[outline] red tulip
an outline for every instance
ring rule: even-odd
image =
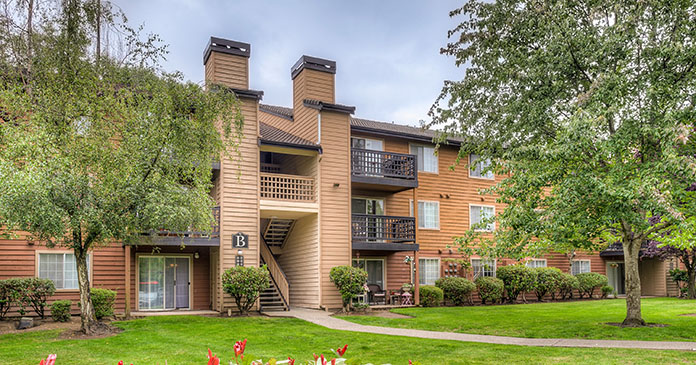
[[[296,360],[289,357],[288,358],[289,362],[287,363],[290,365],[294,365],[295,361]]]
[[[46,360],[41,360],[39,365],[54,365],[57,355],[55,354],[50,354],[47,358]]]
[[[235,357],[236,356],[238,356],[244,353],[247,340],[247,339],[242,340],[244,341],[237,341],[234,346]]]
[[[336,349],[336,353],[337,352],[339,356],[343,356],[347,349],[347,345],[348,347],[347,343],[343,348],[340,348]]]
[[[118,365],[124,365],[123,361],[121,361],[123,360],[119,361]]]
[[[412,362],[409,358],[409,365],[412,365]]]
[[[220,364],[220,360],[217,356],[213,356],[213,355],[210,349],[208,349],[208,356],[209,362],[208,360],[208,365],[218,365]]]
[[[313,354],[313,355],[315,362],[318,360],[319,356],[314,353]]]

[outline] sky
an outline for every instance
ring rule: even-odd
[[[198,1],[192,0],[111,0],[126,13],[130,26],[143,25],[146,31],[158,34],[169,46],[169,53],[163,65],[167,71],[181,71],[187,80],[203,84],[202,55],[211,35],[251,44],[250,72],[250,89],[265,91],[262,103],[292,107],[292,82],[289,69],[303,54],[337,61],[336,90],[336,103],[356,106],[355,116],[365,118],[418,126],[420,120],[428,121],[427,112],[439,94],[444,80],[460,80],[465,70],[455,67],[453,58],[442,55],[438,52],[447,42],[447,31],[457,25],[458,19],[449,18],[449,11],[461,5],[461,1],[444,0],[430,1],[359,0],[343,1],[325,0],[321,1],[221,0]]]

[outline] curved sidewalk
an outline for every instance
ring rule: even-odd
[[[298,308],[293,308],[287,312],[267,312],[263,314],[274,317],[292,317],[300,319],[331,329],[377,334],[433,339],[508,345],[551,347],[604,348],[622,348],[635,349],[696,351],[696,342],[658,341],[601,340],[541,338],[525,338],[485,335],[481,335],[396,328],[362,325],[333,317],[326,311]]]

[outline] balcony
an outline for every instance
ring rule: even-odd
[[[311,177],[296,175],[280,174],[276,173],[260,172],[260,195],[261,199],[277,200],[297,202],[315,202],[316,198],[315,189],[315,179]]]
[[[220,226],[220,207],[216,206],[212,208],[213,222],[209,230],[200,230],[192,229],[184,231],[172,231],[164,229],[152,232],[148,235],[151,239],[151,244],[165,246],[179,246],[183,245],[192,246],[219,246]]]
[[[415,218],[411,217],[406,217],[362,214],[352,214],[352,248],[358,250],[402,251],[409,251],[418,250],[419,245],[415,243],[416,230],[415,225]]]
[[[351,155],[352,183],[358,188],[373,190],[379,190],[395,192],[417,187],[418,186],[417,165],[417,159],[416,155],[371,150],[352,148]]]

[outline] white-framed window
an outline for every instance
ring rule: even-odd
[[[526,266],[531,268],[546,267],[547,267],[547,260],[545,259],[530,259],[530,260],[526,262]]]
[[[439,229],[440,218],[439,211],[439,202],[435,201],[418,201],[418,228],[427,229]],[[410,216],[414,216],[413,207],[413,202],[411,199],[410,204]]]
[[[471,263],[474,276],[474,280],[475,279],[482,276],[487,277],[496,277],[496,259],[488,260],[483,259],[477,258],[479,259],[471,259]]]
[[[383,142],[382,140],[360,137],[351,137],[351,145],[353,148],[364,149],[370,150],[383,151]]]
[[[419,285],[434,285],[436,280],[440,277],[440,258],[419,258]]]
[[[491,163],[490,159],[482,160],[479,155],[473,154],[469,154],[469,175],[470,177],[486,179],[494,179],[495,177],[492,171],[486,171],[484,174],[484,170],[490,167]]]
[[[410,144],[410,153],[417,156],[418,171],[428,172],[433,173],[438,173],[438,157],[435,152],[435,146],[417,145]]]
[[[78,282],[78,278],[75,257],[73,253],[38,253],[38,277],[53,280],[56,289],[79,289]],[[88,273],[90,269],[90,257],[88,254],[87,261]]]
[[[475,227],[473,226],[480,224],[484,220],[494,217],[495,213],[495,206],[470,205],[470,227]],[[489,221],[485,227],[479,227],[474,230],[476,231],[491,232],[495,230],[495,221]]]
[[[572,263],[571,273],[572,275],[576,275],[582,273],[587,273],[591,272],[590,260],[573,260]]]

